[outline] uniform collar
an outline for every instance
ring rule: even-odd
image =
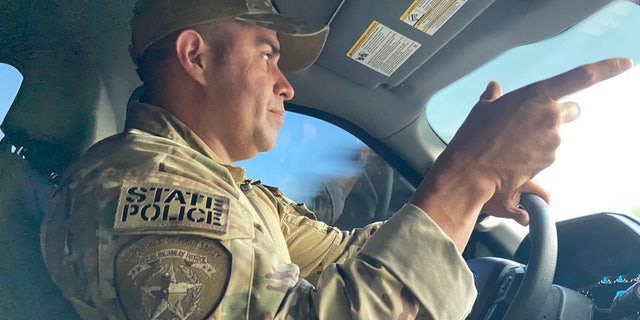
[[[186,145],[210,158],[216,162],[222,164],[219,158],[206,144],[203,140],[181,121],[165,109],[154,105],[143,103],[137,103],[130,106],[127,111],[127,115],[125,125],[125,130],[136,129],[158,136],[167,138],[181,144]],[[242,183],[245,179],[245,172],[243,168],[223,164],[229,170],[234,181],[238,184]]]

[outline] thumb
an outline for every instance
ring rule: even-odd
[[[548,204],[550,203],[550,195],[548,191],[535,182],[531,180],[529,180],[521,187],[520,192],[523,193],[531,193],[535,194],[539,196]]]
[[[518,200],[522,193],[532,193],[537,195],[541,197],[546,203],[550,203],[550,196],[547,190],[542,187],[538,184],[531,180],[529,180],[523,185],[517,193]],[[508,209],[512,214],[512,218],[520,224],[524,226],[529,225],[529,216],[527,212],[519,205],[516,207],[512,207]]]
[[[510,218],[514,220],[523,226],[527,226],[529,223],[529,216],[527,211],[523,209],[520,205],[516,205],[518,206],[510,206],[506,207],[507,209],[510,213]],[[519,198],[520,193],[518,191],[517,197]]]
[[[499,98],[502,94],[502,89],[500,85],[495,81],[490,81],[485,90],[481,95],[480,97],[480,101],[493,101]]]

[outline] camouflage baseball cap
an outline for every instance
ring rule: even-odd
[[[329,29],[328,25],[313,25],[279,14],[273,6],[270,0],[138,0],[131,23],[132,38],[129,48],[130,55],[136,64],[150,45],[176,31],[200,24],[227,18],[252,24],[276,31],[279,39],[281,55],[279,65],[282,70],[287,71],[301,70],[313,64],[320,54],[328,34]]]

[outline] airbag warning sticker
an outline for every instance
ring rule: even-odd
[[[430,35],[434,34],[468,1],[466,0],[415,0],[400,18],[404,22]]]
[[[374,20],[347,53],[348,57],[370,68],[387,76],[392,74],[410,57],[420,48],[421,44],[383,25]]]

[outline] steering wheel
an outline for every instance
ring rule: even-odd
[[[531,243],[529,260],[527,266],[507,259],[491,257],[486,257],[474,259],[467,262],[469,267],[473,274],[478,295],[471,314],[467,319],[489,319],[518,320],[534,318],[541,309],[549,293],[555,272],[557,257],[557,235],[555,223],[551,220],[546,202],[538,196],[533,194],[522,194],[520,203],[528,213],[530,217],[529,236]]]

